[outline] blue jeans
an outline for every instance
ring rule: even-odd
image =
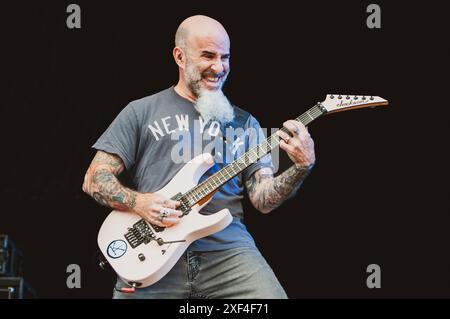
[[[167,275],[157,282],[149,287],[137,289],[134,293],[123,293],[117,290],[128,285],[118,278],[112,298],[164,299],[173,298],[177,299],[194,298],[229,298],[252,299],[286,299],[287,295],[264,258],[256,247],[240,247],[225,250],[204,252],[187,250]]]

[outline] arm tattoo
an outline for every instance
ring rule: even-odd
[[[98,151],[94,158],[92,162],[92,164],[97,165],[104,165],[109,167],[114,175],[119,175],[124,169],[124,165],[122,161],[119,156],[100,151]]]
[[[271,169],[267,168],[261,169],[254,174],[252,176],[246,183],[247,190],[251,201],[256,208],[262,212],[267,213],[278,207],[286,200],[295,194],[310,171],[310,168],[298,168],[294,165],[275,178],[273,176]]]
[[[86,174],[83,186],[83,190],[96,200],[101,205],[124,211],[130,211],[136,206],[136,198],[138,193],[122,185],[119,181],[116,176],[120,174],[125,168],[123,163],[119,156],[99,151],[94,158]]]

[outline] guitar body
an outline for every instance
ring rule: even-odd
[[[158,231],[150,225],[151,229],[156,237],[161,239],[165,242],[177,242],[160,244],[155,239],[147,243],[142,243],[133,248],[129,240],[124,235],[138,222],[142,219],[138,214],[118,211],[112,211],[103,222],[98,235],[98,244],[101,251],[120,278],[131,286],[144,287],[151,285],[166,275],[179,259],[190,244],[197,239],[208,236],[225,228],[232,222],[232,216],[228,209],[223,209],[213,215],[203,215],[199,213],[202,207],[206,205],[212,196],[193,206],[187,215],[183,216],[177,225]],[[201,154],[187,163],[164,188],[156,192],[170,199],[180,193],[185,193],[197,185],[200,178],[207,170],[213,166],[214,162],[210,154]]]

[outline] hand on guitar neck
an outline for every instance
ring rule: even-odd
[[[310,168],[314,165],[315,161],[314,143],[306,127],[301,122],[293,120],[291,120],[284,122],[283,129],[278,131],[277,135],[281,138],[280,143],[280,148],[286,152],[291,160],[293,161],[297,168]]]

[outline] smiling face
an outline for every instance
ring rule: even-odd
[[[202,89],[213,91],[222,89],[230,70],[229,60],[230,54],[229,42],[227,38],[219,37],[196,37],[189,40],[187,48],[184,75],[184,79],[186,84],[197,98]]]
[[[190,100],[194,100],[198,98],[202,90],[213,91],[221,90],[225,82],[230,70],[229,59],[230,61],[230,41],[227,33],[221,24],[215,20],[204,16],[194,16],[185,20],[180,26],[177,31],[176,38],[176,46],[173,52],[175,60],[179,67],[179,82],[176,88],[181,93]]]

